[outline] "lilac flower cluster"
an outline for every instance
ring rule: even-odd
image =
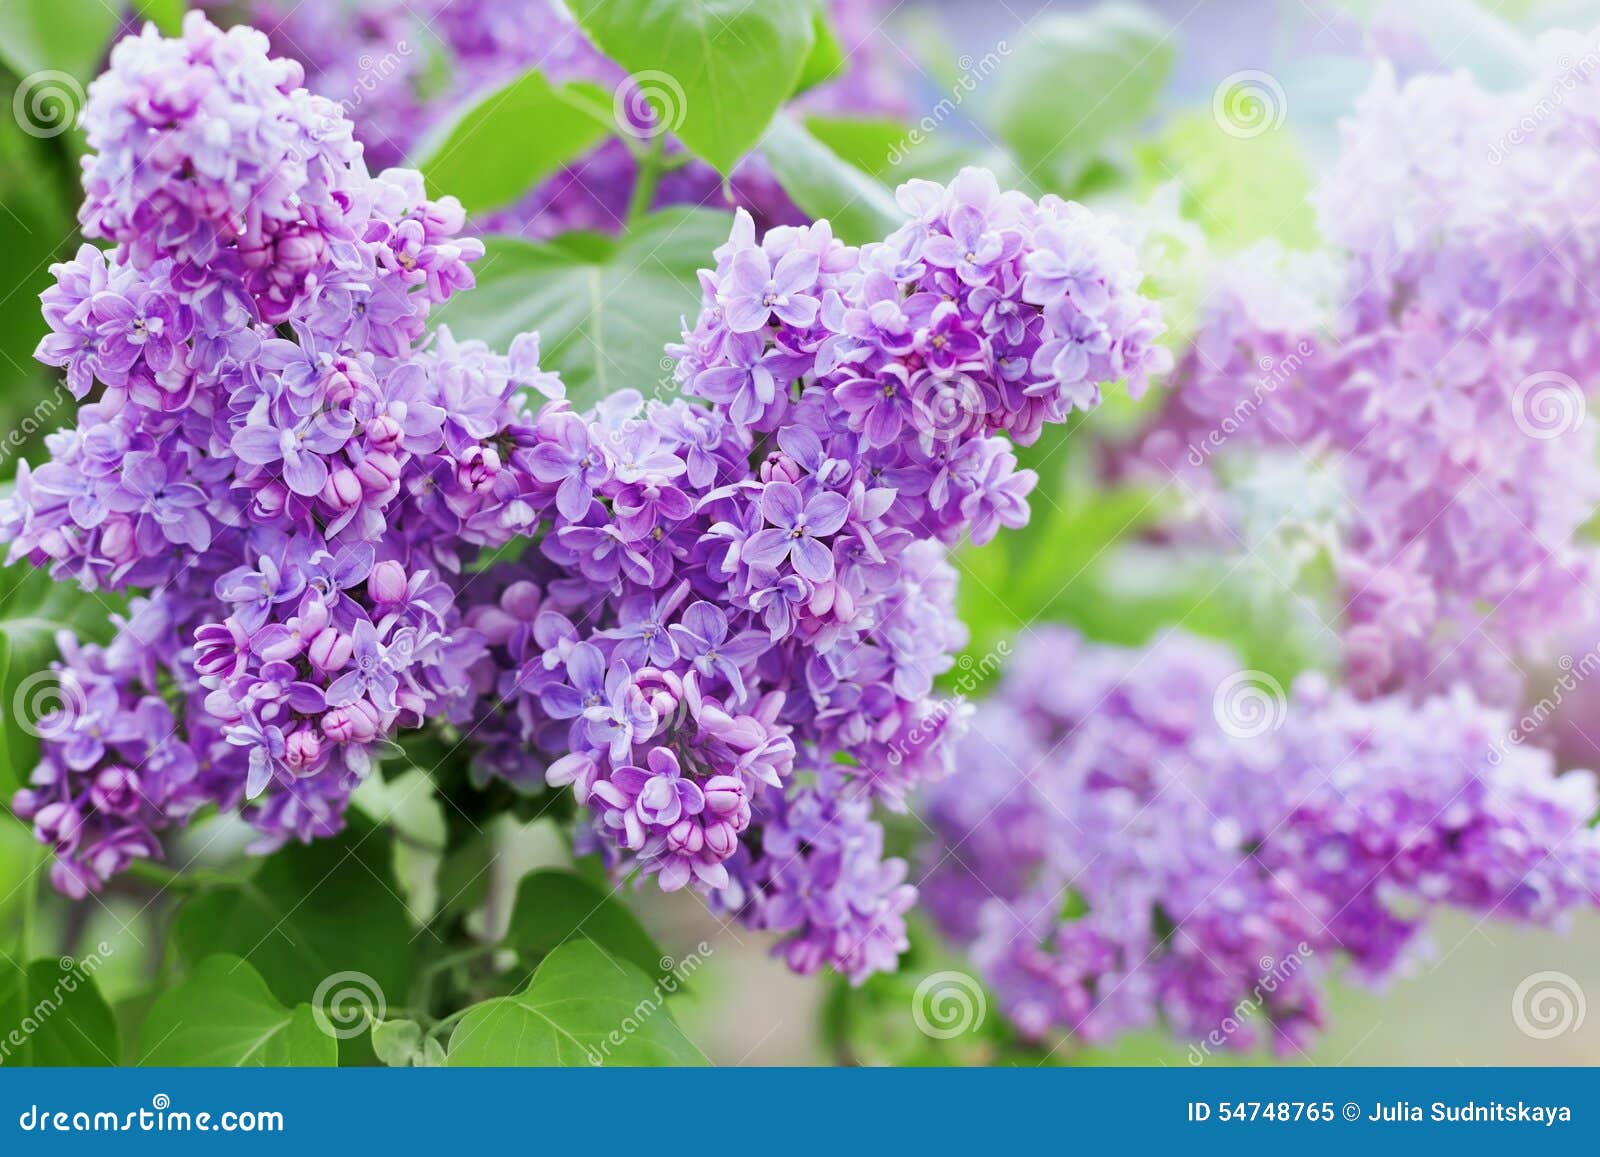
[[[938,835],[928,850],[924,902],[944,930],[963,944],[1020,1032],[1033,1040],[1061,1030],[1093,1043],[1161,1022],[1183,1036],[1252,1049],[1265,1029],[1280,1052],[1303,1047],[1321,1022],[1321,980],[1340,961],[1360,980],[1379,981],[1403,965],[1435,907],[1448,904],[1488,917],[1551,923],[1573,908],[1600,903],[1600,833],[1590,827],[1600,801],[1590,772],[1555,773],[1552,757],[1533,748],[1496,749],[1508,721],[1463,690],[1418,704],[1394,697],[1362,702],[1310,675],[1296,683],[1281,729],[1243,738],[1215,715],[1218,689],[1239,672],[1238,660],[1222,646],[1171,633],[1140,650],[1090,644],[1065,628],[1046,628],[1020,645],[996,695],[984,703],[957,754],[958,773],[931,790],[924,814]]]
[[[1024,523],[1033,475],[1017,469],[1010,443],[1099,400],[1100,383],[1160,368],[1159,323],[1128,250],[1081,206],[1000,192],[990,174],[966,170],[948,188],[917,181],[899,191],[911,221],[882,243],[847,248],[822,223],[757,232],[744,212],[704,278],[704,310],[675,353],[688,400],[648,402],[626,389],[578,412],[539,368],[537,338],[517,337],[505,356],[426,328],[429,309],[472,284],[459,204],[425,199],[416,173],[368,174],[341,111],[298,87],[299,67],[269,58],[265,37],[189,16],[177,41],[149,32],[120,44],[86,106],[85,232],[114,243],[57,267],[39,358],[64,370],[82,406],[0,512],[12,554],[91,588],[143,591],[110,647],[68,647],[58,669],[72,722],[47,729],[42,763],[15,806],[58,851],[57,883],[77,894],[96,887],[205,804],[242,811],[270,847],[336,832],[349,794],[394,734],[427,725],[460,729],[478,777],[572,788],[616,869],[702,890],[751,925],[777,931],[795,968],[838,967],[856,979],[891,964],[905,941],[906,865],[888,858],[869,809],[945,772],[959,713],[933,699],[933,682],[963,642],[946,548]],[[522,402],[529,389],[551,398],[535,413]]]
[[[298,86],[299,65],[268,57],[266,38],[246,28],[222,32],[192,13],[177,40],[147,31],[120,43],[85,104],[84,233],[113,243],[109,252],[85,244],[42,297],[50,332],[37,351],[82,401],[75,425],[48,438],[49,462],[20,473],[0,519],[13,561],[25,559],[92,589],[148,591],[109,649],[69,648],[60,668],[68,721],[47,731],[43,762],[16,806],[58,850],[57,882],[79,894],[156,846],[154,831],[187,818],[202,801],[245,809],[266,847],[337,831],[346,797],[388,735],[451,711],[482,642],[461,627],[456,595],[464,556],[529,529],[505,503],[530,418],[519,399],[523,387],[560,390],[537,366],[537,339],[519,338],[508,358],[424,329],[429,309],[473,282],[467,265],[483,247],[456,236],[464,217],[454,200],[427,201],[417,173],[369,175],[340,112]],[[112,778],[124,786],[114,809],[100,798]]]
[[[1033,474],[1017,469],[1010,443],[1099,400],[1099,382],[1126,376],[1134,384],[1160,363],[1154,307],[1136,293],[1140,274],[1107,225],[1073,204],[1000,193],[991,174],[967,169],[948,187],[913,181],[899,193],[912,220],[883,242],[852,249],[834,239],[826,223],[771,229],[760,240],[743,212],[703,280],[704,309],[675,352],[684,391],[714,404],[648,402],[625,390],[583,414],[555,401],[541,409],[531,437],[527,486],[513,504],[542,529],[537,553],[489,572],[495,599],[469,611],[466,622],[489,642],[490,657],[475,674],[477,771],[518,781],[540,765],[549,784],[570,785],[590,810],[598,842],[621,868],[657,876],[666,890],[692,884],[753,925],[793,933],[780,950],[798,968],[830,963],[859,979],[892,957],[903,939],[903,866],[885,862],[867,807],[873,797],[898,807],[908,789],[945,773],[958,713],[933,698],[933,684],[964,640],[946,547],[1024,523]],[[793,834],[816,825],[837,825],[832,842]]]
[[[1385,71],[1345,128],[1343,157],[1323,189],[1319,214],[1325,236],[1338,249],[1337,305],[1318,317],[1295,316],[1281,308],[1283,265],[1276,261],[1222,286],[1174,380],[1175,391],[1144,449],[1245,539],[1236,489],[1209,490],[1239,454],[1279,453],[1320,463],[1343,493],[1342,516],[1332,528],[1348,684],[1365,696],[1402,688],[1442,689],[1464,679],[1493,702],[1520,702],[1524,669],[1554,660],[1572,624],[1600,622],[1596,553],[1582,531],[1600,497],[1593,424],[1582,419],[1600,362],[1585,319],[1594,232],[1586,189],[1595,181],[1593,78],[1543,77],[1525,90],[1490,95],[1465,76],[1423,76],[1400,85]],[[1524,116],[1547,92],[1577,87],[1531,129]]]

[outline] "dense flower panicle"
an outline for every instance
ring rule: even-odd
[[[1418,704],[1395,697],[1362,702],[1310,675],[1296,684],[1279,730],[1227,726],[1231,707],[1217,695],[1240,668],[1226,648],[1173,633],[1140,650],[1089,644],[1065,628],[1048,628],[1020,645],[996,695],[982,706],[958,753],[959,772],[932,789],[925,814],[938,835],[928,850],[924,902],[946,932],[963,943],[1022,1034],[1035,1038],[1060,1030],[1094,1042],[1161,1022],[1193,1039],[1220,1032],[1229,1048],[1251,1049],[1266,1030],[1282,1052],[1303,1046],[1321,1022],[1321,980],[1339,960],[1372,982],[1401,968],[1434,907],[1450,904],[1486,916],[1551,923],[1573,908],[1600,903],[1600,835],[1588,826],[1600,803],[1590,772],[1556,773],[1548,753],[1496,744],[1509,722],[1462,691]],[[1240,1002],[1251,1002],[1259,1017],[1238,1018]]]
[[[947,188],[919,181],[901,191],[917,218],[880,245],[845,247],[823,223],[757,232],[743,213],[703,279],[704,310],[675,353],[686,391],[713,404],[649,401],[624,390],[584,413],[552,401],[537,415],[519,508],[538,527],[538,549],[490,571],[464,621],[485,638],[489,652],[472,677],[478,699],[466,717],[480,775],[572,785],[618,868],[657,876],[665,889],[694,885],[754,925],[794,933],[781,949],[797,968],[830,963],[859,979],[891,957],[903,939],[904,874],[883,861],[867,800],[900,806],[908,789],[945,773],[963,712],[934,697],[934,682],[964,643],[947,546],[1025,522],[1032,475],[1016,469],[1007,432],[1027,436],[1098,399],[1098,380],[1139,377],[1159,363],[1155,310],[1136,294],[1138,275],[1106,226],[1076,206],[1001,194],[990,175],[969,169]],[[809,842],[798,864],[773,833],[816,812],[854,832],[829,861]],[[807,873],[843,872],[841,901],[804,918],[780,897]],[[803,797],[797,768],[831,770]],[[1080,350],[1064,333],[1089,334]]]
[[[1530,130],[1519,122],[1553,82],[1544,77],[1522,92],[1487,94],[1464,75],[1421,77],[1400,85],[1385,71],[1345,129],[1343,153],[1319,200],[1323,233],[1340,250],[1331,307],[1295,312],[1281,306],[1284,263],[1271,256],[1223,286],[1173,380],[1174,392],[1145,448],[1147,457],[1184,476],[1184,487],[1253,548],[1237,487],[1207,488],[1244,454],[1280,453],[1317,462],[1344,495],[1333,526],[1347,679],[1359,693],[1442,689],[1464,679],[1494,702],[1518,702],[1525,669],[1554,660],[1572,624],[1600,622],[1595,551],[1580,533],[1600,497],[1593,424],[1581,418],[1600,360],[1584,316],[1595,246],[1590,191],[1600,172],[1591,150],[1596,114],[1590,78]]]
[[[167,705],[189,761],[213,770],[154,774],[133,755],[147,728],[104,757],[149,788],[105,831],[93,786],[106,769],[68,754],[75,725],[49,738],[25,808],[54,826],[65,808],[77,818],[58,878],[80,892],[157,846],[151,833],[192,813],[198,799],[245,810],[263,831],[262,847],[337,831],[345,797],[388,736],[450,710],[480,645],[454,605],[463,561],[528,529],[508,503],[531,416],[520,399],[526,388],[558,393],[560,384],[538,370],[536,338],[518,338],[507,357],[440,331],[424,341],[428,309],[473,282],[466,263],[483,252],[478,241],[456,239],[464,217],[454,200],[427,201],[419,175],[396,170],[369,177],[339,111],[293,87],[299,66],[267,58],[265,38],[244,28],[222,33],[192,13],[179,40],[146,33],[119,44],[84,113],[94,152],[85,162],[85,229],[118,243],[107,253],[86,244],[42,296],[49,333],[37,356],[62,370],[81,405],[75,425],[48,438],[49,461],[20,475],[1,517],[11,553],[92,589],[151,590],[140,620],[160,630],[124,628],[120,667],[91,647],[69,650],[59,670],[65,686],[125,687],[65,700],[97,715],[91,729],[128,730],[99,714],[155,713],[157,688],[170,679],[183,699]]]

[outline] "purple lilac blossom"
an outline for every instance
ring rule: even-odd
[[[114,247],[83,246],[42,296],[50,332],[37,351],[82,402],[73,425],[48,437],[49,461],[20,471],[0,521],[11,555],[93,589],[146,592],[111,648],[67,646],[58,672],[88,715],[46,735],[42,761],[16,806],[57,849],[56,883],[75,894],[97,887],[134,857],[160,854],[156,833],[206,804],[239,809],[262,831],[259,849],[336,832],[349,793],[391,734],[448,713],[481,644],[455,604],[464,559],[528,529],[509,500],[525,467],[523,387],[552,388],[526,338],[508,359],[424,329],[429,308],[473,283],[466,264],[483,252],[478,241],[456,238],[464,217],[454,199],[426,200],[419,175],[397,170],[370,177],[340,111],[299,87],[299,64],[270,58],[264,36],[243,27],[224,33],[192,13],[180,38],[161,39],[152,28],[117,45],[85,108],[84,231]],[[84,728],[106,740],[92,749],[77,737]],[[157,692],[168,680],[178,691],[171,703]]]
[[[1048,627],[1026,636],[956,752],[959,771],[930,790],[921,813],[937,835],[925,850],[924,906],[949,936],[963,945],[1019,1033],[1034,1041],[1061,1032],[1090,1044],[1161,1024],[1190,1039],[1223,1037],[1231,1050],[1269,1043],[1286,1054],[1306,1046],[1323,1021],[1323,982],[1336,967],[1369,984],[1393,976],[1419,949],[1430,913],[1447,905],[1481,916],[1549,924],[1600,900],[1600,833],[1590,826],[1600,802],[1591,772],[1555,773],[1554,759],[1540,749],[1498,745],[1510,720],[1461,689],[1417,704],[1397,696],[1361,702],[1313,675],[1296,682],[1280,729],[1244,737],[1224,729],[1215,712],[1217,690],[1241,669],[1227,647],[1175,633],[1133,650],[1087,642],[1067,628]],[[1261,1014],[1229,1032],[1244,1001],[1258,1001]]]
[[[1592,82],[1584,83],[1531,131],[1520,122],[1535,98],[1570,81],[1564,68],[1520,91],[1491,94],[1464,74],[1422,76],[1401,84],[1384,69],[1344,129],[1343,151],[1318,200],[1322,232],[1333,247],[1331,289],[1312,294],[1305,310],[1284,309],[1290,264],[1270,251],[1248,255],[1221,281],[1142,453],[1174,476],[1230,539],[1254,547],[1246,492],[1227,481],[1268,455],[1316,464],[1342,493],[1326,528],[1338,583],[1338,615],[1347,684],[1360,694],[1442,689],[1464,680],[1493,703],[1522,702],[1527,672],[1553,662],[1564,647],[1576,654],[1573,626],[1583,624],[1590,644],[1600,635],[1599,561],[1585,528],[1600,497],[1594,425],[1581,419],[1600,364],[1585,315],[1593,225],[1587,189],[1597,177],[1587,145],[1596,128]]]

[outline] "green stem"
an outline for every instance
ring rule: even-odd
[[[431,1037],[437,1037],[474,1009],[475,1005],[469,1005],[450,1014],[440,1019],[427,1030],[427,1035]]]
[[[649,211],[663,168],[664,134],[659,134],[652,139],[648,150],[638,157],[638,173],[631,197],[627,215],[627,224],[630,230]]]
[[[148,860],[137,860],[128,866],[127,875],[154,885],[160,889],[185,892],[213,886],[246,886],[250,881],[212,870],[200,870],[183,872],[157,862]]]

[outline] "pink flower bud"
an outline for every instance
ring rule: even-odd
[[[501,466],[498,452],[491,447],[472,447],[456,465],[456,482],[465,490],[476,493],[489,489],[500,472]]]
[[[376,418],[365,426],[365,431],[368,443],[374,450],[385,453],[391,453],[398,450],[404,435],[404,430],[394,418],[384,415]]]
[[[314,730],[306,729],[294,733],[286,738],[284,761],[290,769],[296,771],[315,766],[321,759],[322,751],[320,738]]]
[[[714,815],[726,816],[736,813],[744,800],[744,786],[737,777],[724,775],[711,778],[703,786],[706,810]]]
[[[406,596],[408,581],[405,569],[399,561],[388,560],[376,563],[368,579],[368,593],[379,606],[399,604]]]
[[[692,818],[686,817],[673,826],[668,835],[669,848],[687,855],[697,855],[705,845],[705,834],[698,822]]]
[[[316,635],[308,649],[308,658],[313,665],[323,672],[330,674],[342,670],[348,663],[353,653],[353,639],[332,627],[327,627]]]
[[[326,713],[321,720],[321,729],[336,743],[343,744],[353,739],[354,731],[347,709],[339,708]]]
[[[356,474],[364,491],[370,495],[383,493],[391,488],[398,481],[401,471],[400,462],[393,456],[386,453],[374,453],[367,456],[356,468]]]
[[[802,468],[787,454],[781,451],[771,452],[760,466],[759,475],[763,482],[781,481],[796,484],[804,475]]]
[[[137,547],[134,536],[133,522],[122,516],[112,516],[101,525],[100,551],[103,556],[114,563],[120,564],[132,561],[137,555]]]
[[[308,273],[322,262],[324,247],[316,233],[300,233],[281,238],[277,246],[277,265],[284,270],[296,273]]]
[[[706,849],[720,859],[730,857],[737,846],[737,834],[732,825],[725,822],[708,824],[704,829],[704,840]]]
[[[342,467],[330,473],[321,493],[322,500],[330,507],[336,510],[343,511],[353,508],[360,502],[363,494],[363,487],[355,471],[347,467]]]

